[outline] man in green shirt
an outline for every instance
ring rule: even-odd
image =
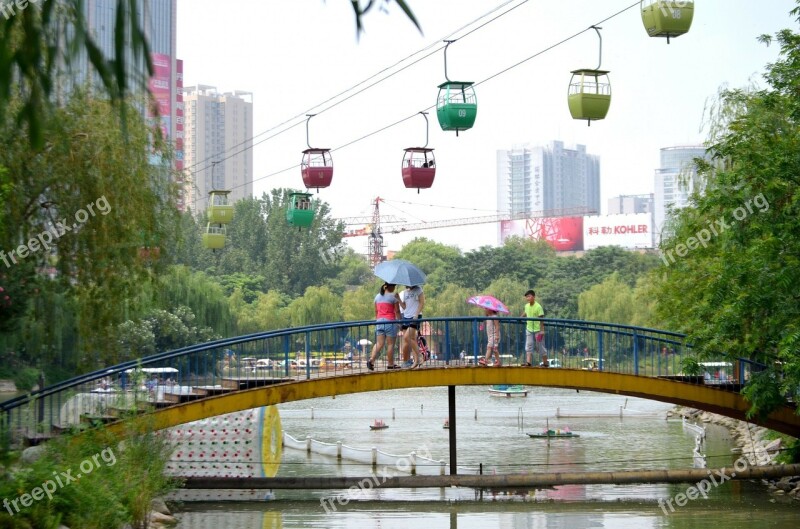
[[[526,362],[521,365],[531,367],[534,347],[541,356],[543,365],[547,366],[547,352],[544,345],[544,326],[542,321],[528,321],[526,324],[526,343],[525,347],[526,353]],[[542,318],[544,314],[543,308],[539,303],[535,301],[535,291],[529,290],[524,294],[527,301],[524,307],[523,317],[532,318]]]

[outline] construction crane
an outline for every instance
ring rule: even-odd
[[[503,213],[493,215],[442,220],[409,224],[400,224],[387,228],[388,233],[397,234],[412,231],[507,221],[518,220],[526,220],[526,230],[532,237],[537,219],[575,216],[596,215],[597,212],[586,207],[574,207],[540,211],[535,212]],[[381,222],[394,223],[400,223],[405,221],[392,215],[381,217],[379,207],[383,199],[376,197],[373,203],[373,213],[371,217],[352,217],[335,219],[347,225],[360,225],[364,227],[346,231],[343,237],[352,237],[365,236],[369,237],[367,244],[367,254],[370,265],[373,268],[385,259],[383,251],[384,247],[383,232]]]

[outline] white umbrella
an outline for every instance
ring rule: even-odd
[[[372,345],[373,342],[365,338],[359,341],[358,344],[363,346],[366,345]]]

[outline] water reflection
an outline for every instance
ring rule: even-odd
[[[757,523],[760,529],[797,529],[797,507],[772,504],[760,483],[729,482],[711,491],[707,500],[697,500],[666,516],[656,502],[685,491],[688,485],[572,485],[535,490],[479,491],[463,488],[415,489],[373,489],[360,492],[327,513],[320,501],[347,491],[275,491],[274,502],[187,503],[182,506],[180,529],[212,527],[397,528],[407,527],[477,529],[492,527],[515,529],[653,528],[662,529],[748,529]],[[490,399],[484,387],[457,388],[458,465],[476,467],[483,464],[484,473],[600,471],[691,467],[694,436],[684,431],[680,422],[664,420],[668,404],[581,391],[577,393],[549,388],[532,388],[527,399]],[[340,441],[353,447],[375,448],[393,454],[405,454],[424,445],[434,459],[449,459],[448,431],[441,428],[447,413],[447,388],[424,388],[354,395],[280,405],[283,429],[300,440],[308,436],[331,444]],[[346,475],[363,477],[371,472],[371,465],[295,450],[284,450],[280,476]],[[727,431],[709,428],[708,461],[714,467],[733,463]],[[549,440],[529,438],[525,433],[543,430],[547,424],[554,429],[568,427],[581,438]],[[385,418],[391,428],[371,433],[368,426],[375,417]],[[624,417],[619,419],[618,408],[625,407]],[[554,418],[557,407],[563,416]]]

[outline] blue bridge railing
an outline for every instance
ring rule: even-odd
[[[0,404],[0,427],[15,437],[49,436],[82,423],[112,420],[124,415],[215,394],[284,381],[367,372],[367,363],[375,338],[375,320],[324,324],[270,331],[209,342],[165,352],[102,369],[67,380]],[[736,387],[747,379],[748,366],[724,361],[709,362],[709,368],[702,376],[686,377],[682,375],[682,360],[691,352],[683,334],[631,326],[572,320],[540,319],[543,324],[549,366],[561,368],[589,369],[654,377],[675,377]],[[500,321],[500,352],[503,365],[511,366],[525,363],[525,326],[529,319],[513,317],[460,317],[417,320],[430,352],[426,366],[475,365],[485,352],[486,335],[483,329],[487,318]],[[394,353],[394,363],[401,364],[400,347],[403,338],[398,335]],[[375,368],[382,371],[386,366],[386,349],[379,355]],[[534,367],[544,360],[535,354]]]

